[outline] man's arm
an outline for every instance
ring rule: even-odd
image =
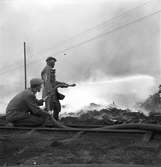
[[[39,99],[41,100],[36,99],[36,103],[38,106],[42,106],[44,102],[44,99]]]
[[[26,99],[26,103],[32,113],[36,115],[47,115],[49,114],[44,111],[38,106],[36,97],[33,95],[29,95]]]
[[[56,81],[56,88],[60,88],[58,87],[62,88],[66,88],[76,86],[76,84],[69,84],[62,82]]]

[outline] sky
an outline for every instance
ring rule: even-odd
[[[91,103],[109,104],[114,101],[121,106],[131,107],[137,103],[144,100],[157,89],[160,79],[160,20],[160,13],[157,13],[160,6],[159,0],[148,1],[146,0],[114,0],[44,0],[11,0],[0,0],[0,81],[1,90],[0,95],[0,113],[4,113],[8,101],[16,94],[24,89],[23,50],[23,43],[26,42],[27,62],[27,81],[29,86],[29,80],[34,77],[40,77],[40,73],[45,65],[45,59],[49,56],[53,56],[58,59],[56,66],[57,80],[77,84],[76,88],[71,88],[64,90],[59,90],[65,93],[66,97],[62,104],[68,106],[68,112],[74,112]]]

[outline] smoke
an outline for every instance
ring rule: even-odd
[[[159,20],[159,16],[158,15],[151,17],[144,20],[143,21],[127,27],[109,35],[91,42],[67,52],[66,51],[66,56],[59,55],[58,60],[58,64],[56,65],[58,77],[62,80],[68,80],[81,81],[86,80],[93,76],[97,75],[98,71],[103,72],[107,76],[121,77],[122,76],[131,76],[139,74],[143,74],[153,76],[156,78],[160,75],[160,40],[160,35],[159,28],[160,30]]]
[[[91,78],[90,80],[83,82],[78,83],[76,87],[67,89],[62,91],[66,96],[66,98],[62,101],[62,105],[66,106],[62,109],[62,114],[64,113],[77,112],[87,106],[91,103],[93,103],[105,106],[110,104],[114,102],[118,106],[131,108],[137,103],[145,100],[149,95],[149,94],[153,92],[153,88],[155,87],[155,80],[152,76],[144,75],[134,75],[136,76],[119,77],[121,78],[116,77],[110,78],[102,78],[101,81],[99,77],[98,81],[96,78]]]
[[[58,60],[56,65],[57,75],[57,79],[61,81],[76,82],[77,86],[73,88],[69,88],[65,90],[60,90],[65,93],[66,97],[61,103],[67,107],[61,112],[75,112],[93,102],[99,104],[111,104],[113,101],[118,105],[129,107],[136,103],[145,99],[151,92],[155,84],[154,78],[160,80],[160,15],[154,15],[134,24],[125,27],[114,32],[80,46],[67,51],[61,54],[55,55],[57,51],[57,44],[77,34],[106,21],[112,17],[118,16],[122,12],[134,7],[131,2],[117,3],[112,1],[95,4],[91,3],[82,5],[73,3],[67,5],[54,4],[48,3],[48,0],[42,3],[35,3],[17,0],[16,2],[3,4],[1,12],[1,19],[0,23],[1,29],[1,39],[0,53],[2,57],[0,65],[4,71],[10,71],[1,76],[1,82],[1,99],[0,104],[2,108],[0,112],[4,111],[5,105],[11,96],[13,96],[24,89],[24,85],[23,68],[12,69],[12,68],[23,64],[22,58],[23,50],[23,41],[27,41],[27,46],[29,50],[27,53],[27,61],[31,63],[27,67],[28,80],[33,77],[40,77],[40,73],[43,68],[47,53],[51,53],[51,56],[56,56]],[[135,16],[144,16],[145,10],[143,7],[138,10],[134,10],[131,15],[128,14],[120,19],[118,23],[122,22],[124,23],[130,18],[135,20]],[[95,36],[104,33],[108,31],[109,26],[104,26],[103,29],[98,29],[88,34],[83,34],[81,37],[86,41]],[[76,41],[69,41],[70,46],[79,42],[76,37]],[[134,0],[138,6],[139,0]],[[121,24],[115,24],[116,27]]]

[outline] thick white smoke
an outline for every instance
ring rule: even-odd
[[[152,93],[155,86],[155,81],[153,77],[146,75],[134,75],[136,76],[131,76],[119,78],[103,78],[98,80],[100,81],[95,80],[91,80],[84,82],[78,83],[76,87],[67,89],[62,91],[66,96],[66,98],[61,103],[65,106],[62,110],[62,114],[67,113],[73,112],[77,112],[87,106],[91,103],[95,103],[101,105],[108,105],[114,102],[115,102],[115,104],[121,107],[125,107],[132,108],[136,103],[144,101],[148,96]]]
[[[154,88],[156,87],[155,79],[151,76],[147,75],[138,75],[125,77],[115,78],[111,78],[103,77],[105,76],[99,74],[87,81],[82,82],[78,83],[76,87],[69,88],[65,89],[61,89],[60,92],[64,93],[66,96],[64,100],[60,102],[63,105],[61,114],[70,113],[72,112],[75,113],[86,107],[91,103],[100,104],[98,105],[106,106],[113,103],[113,102],[120,107],[124,107],[133,108],[133,107],[136,103],[144,101],[148,96],[154,92]],[[1,99],[1,103],[5,104],[1,106],[1,113],[5,113],[5,109],[8,101],[9,101],[9,97],[7,98],[3,98],[3,102]],[[38,97],[41,98],[41,92]],[[10,99],[12,95],[11,94]]]

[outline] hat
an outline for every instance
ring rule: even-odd
[[[43,82],[43,80],[38,78],[34,78],[30,80],[30,85],[34,86],[32,85],[36,86],[37,85],[38,86],[42,84]]]
[[[46,62],[51,61],[49,60],[54,60],[56,62],[57,61],[56,58],[52,57],[48,57],[46,60]]]

